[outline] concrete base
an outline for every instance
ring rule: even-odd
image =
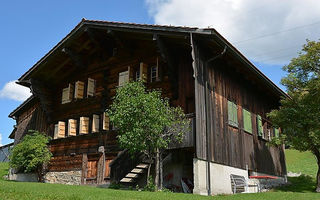
[[[211,193],[212,195],[223,194],[232,194],[230,175],[233,174],[245,177],[247,180],[248,178],[248,172],[245,170],[232,167],[214,163],[210,162],[210,187]],[[196,194],[204,195],[208,195],[207,177],[208,169],[207,165],[207,161],[196,159],[194,159],[194,188],[193,192]]]
[[[264,191],[271,188],[280,186],[286,183],[286,177],[277,177],[277,179],[249,179],[247,170],[245,170],[228,166],[210,162],[210,185],[211,195],[226,194],[233,194],[232,189],[230,175],[232,174],[242,176],[247,180],[248,180],[248,184],[256,184],[260,185],[260,189]],[[196,159],[193,160],[194,170],[194,188],[193,193],[203,195],[208,195],[208,184],[207,176],[208,172],[207,161]],[[247,192],[252,193],[258,192],[258,187],[249,187]],[[257,173],[253,175],[268,175],[266,174],[257,174]]]
[[[9,171],[8,180],[10,180],[22,182],[38,182],[38,178],[37,174],[33,173],[14,173],[14,170],[10,169]]]
[[[196,194],[204,195],[208,195],[207,178],[207,162],[202,160],[196,159],[194,157],[193,162],[194,180],[194,186],[193,193]]]

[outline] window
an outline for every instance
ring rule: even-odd
[[[157,66],[153,66],[151,67],[150,76],[150,80],[151,82],[155,82],[158,81],[158,67]]]
[[[73,97],[73,90],[74,88],[72,84],[69,84],[68,87],[63,89],[62,94],[62,101],[61,103],[63,104],[71,102]]]
[[[128,81],[129,83],[129,69],[128,71],[120,72],[119,75],[119,79],[118,86],[120,87],[127,83]]]
[[[237,105],[234,103],[230,101],[228,101],[228,124],[235,127],[238,127],[237,109]]]
[[[82,134],[88,134],[89,132],[89,118],[87,117],[80,117],[80,121],[79,130],[80,128],[79,133]]]
[[[110,126],[110,122],[108,114],[106,112],[104,113],[103,114],[103,130],[109,130]]]
[[[54,139],[63,138],[65,137],[65,122],[61,121],[59,121],[58,124],[55,124],[54,133]]]
[[[143,82],[147,82],[147,78],[148,68],[147,64],[146,64],[142,62],[140,63],[139,74],[139,80],[140,78]]]
[[[87,97],[92,96],[96,95],[95,94],[95,89],[96,81],[94,79],[88,78],[87,93]]]
[[[245,109],[243,109],[243,117],[244,127],[244,131],[249,132],[247,133],[252,133],[252,126],[251,113]]]
[[[73,119],[69,119],[68,122],[68,136],[76,136],[77,122],[77,120]]]
[[[258,136],[262,137],[263,138],[264,138],[263,133],[263,126],[262,119],[260,115],[257,115],[257,130]]]
[[[135,79],[136,81],[140,80],[140,70],[137,70],[135,75]]]
[[[83,99],[84,95],[84,82],[78,81],[75,83],[75,96],[74,94],[75,99]]]
[[[92,132],[94,133],[99,132],[99,115],[95,114],[93,114],[92,127]]]

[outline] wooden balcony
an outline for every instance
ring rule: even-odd
[[[186,115],[187,117],[190,122],[190,126],[189,130],[185,133],[183,138],[181,142],[171,142],[169,145],[168,149],[172,149],[185,148],[194,147],[195,145],[195,140],[196,122],[195,113],[191,113]]]

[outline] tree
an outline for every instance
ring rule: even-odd
[[[181,141],[184,133],[188,128],[188,121],[180,107],[170,107],[168,99],[167,99],[161,97],[161,91],[159,90],[146,91],[145,85],[141,82],[130,82],[123,86],[118,88],[112,104],[107,111],[111,121],[119,132],[118,140],[121,147],[128,150],[132,154],[143,152],[149,160],[154,160],[156,169],[155,182],[157,188],[161,189],[159,173],[161,174],[162,164],[160,156],[161,155],[161,151],[167,148],[170,142],[175,141]],[[149,164],[147,178],[149,181],[150,170],[150,166]]]
[[[273,123],[282,129],[282,136],[273,142],[279,144],[285,142],[293,148],[302,151],[311,151],[315,156],[317,158],[318,170],[316,178],[317,182],[316,192],[320,192],[320,42],[310,41],[307,40],[307,43],[303,46],[302,50],[297,57],[292,59],[289,65],[283,67],[283,69],[289,73],[281,81],[284,86],[286,86],[289,97],[281,99],[281,105],[278,110],[274,110],[268,115]]]
[[[39,182],[42,182],[42,173],[43,165],[49,162],[52,155],[50,151],[47,146],[49,138],[42,134],[36,131],[31,131],[31,134],[26,135],[21,142],[14,146],[11,153],[10,158],[10,167],[18,169],[18,171],[22,171],[26,173],[31,172],[37,172]]]

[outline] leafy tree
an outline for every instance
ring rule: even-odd
[[[281,82],[285,86],[290,97],[285,98],[281,100],[281,106],[278,110],[274,110],[268,114],[274,124],[282,128],[282,136],[274,141],[275,143],[279,144],[285,142],[295,149],[302,151],[311,151],[315,156],[317,158],[318,170],[316,178],[317,180],[317,186],[316,191],[320,193],[320,42],[312,41],[308,41],[303,47],[302,50],[297,57],[292,59],[289,65],[283,67],[283,69],[288,72],[287,76],[283,78]]]
[[[189,123],[180,107],[170,107],[168,99],[167,99],[161,97],[161,91],[159,90],[146,91],[145,85],[141,82],[131,82],[123,86],[118,88],[112,104],[107,111],[111,121],[117,129],[119,134],[118,139],[121,147],[127,149],[132,154],[144,152],[148,159],[155,161],[156,174],[155,179],[155,183],[160,190],[161,188],[159,173],[162,174],[162,164],[160,156],[162,150],[166,149],[171,141],[181,141],[184,133],[188,130],[188,123]],[[150,166],[149,166],[147,178],[150,174]]]
[[[38,179],[40,183],[42,180],[42,172],[43,164],[48,163],[52,155],[50,151],[47,146],[49,139],[47,136],[36,131],[32,131],[32,134],[25,135],[22,141],[13,147],[10,157],[10,167],[15,168],[26,173],[31,172],[38,172]]]

